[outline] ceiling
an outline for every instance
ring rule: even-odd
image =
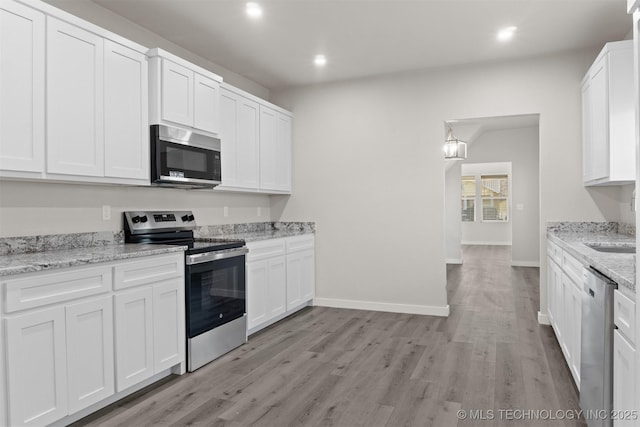
[[[522,58],[586,48],[600,48],[605,42],[623,39],[632,29],[631,19],[626,13],[626,0],[254,0],[263,7],[263,16],[256,20],[249,19],[244,12],[245,2],[241,0],[92,0],[98,4],[217,64],[244,76],[270,89],[429,68]],[[507,43],[498,42],[494,36],[500,27],[518,26],[514,39]],[[325,54],[329,63],[319,70],[312,63],[315,54]]]

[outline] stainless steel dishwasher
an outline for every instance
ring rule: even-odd
[[[580,405],[589,427],[609,427],[613,425],[610,415],[613,405],[613,317],[613,292],[617,288],[617,284],[594,268],[590,267],[586,270],[582,301],[582,316],[580,384]]]

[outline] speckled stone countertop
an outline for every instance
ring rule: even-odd
[[[567,251],[585,266],[592,266],[617,283],[635,292],[635,266],[636,258],[635,254],[599,252],[585,244],[621,246],[635,245],[635,236],[628,234],[619,233],[615,223],[549,223],[547,229],[547,235],[550,241]]]
[[[90,264],[120,260],[185,250],[186,246],[136,244],[124,244],[124,231],[117,232],[99,232],[0,238],[0,276],[4,276]],[[251,223],[205,226],[198,227],[194,232],[196,239],[202,241],[236,240],[247,242],[311,234],[315,232],[315,224],[311,222],[265,222],[263,223]]]
[[[82,233],[4,238],[0,239],[0,276],[5,276],[40,271],[135,258],[145,256],[174,252],[184,251],[186,246],[155,245],[141,244],[122,244],[122,233],[101,232],[99,233]]]
[[[198,227],[195,231],[195,238],[200,241],[237,240],[247,242],[289,237],[307,234],[313,234],[315,231],[315,223],[311,222],[275,222],[271,223],[259,223],[237,224],[206,226]]]

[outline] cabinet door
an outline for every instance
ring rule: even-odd
[[[609,174],[609,109],[607,57],[605,55],[594,67],[592,71],[589,93],[589,102],[591,139],[589,155],[589,176],[591,180],[606,178]]]
[[[118,392],[138,383],[154,374],[153,341],[153,326],[152,303],[153,295],[151,287],[145,287],[114,295],[115,332],[116,358],[116,387]]]
[[[313,299],[314,293],[314,250],[306,250],[287,255],[286,275],[287,277],[287,311],[295,308],[308,301]]]
[[[111,177],[149,180],[149,148],[147,62],[146,56],[109,40],[105,40],[104,65],[104,82],[105,86],[104,99],[105,129],[105,176]]]
[[[571,317],[571,327],[572,333],[570,337],[571,353],[572,359],[571,368],[578,390],[580,390],[580,377],[581,351],[582,299],[580,287],[577,284],[571,283],[571,312],[567,314]]]
[[[286,258],[284,255],[268,259],[268,307],[270,318],[273,318],[284,313],[286,310]]]
[[[6,170],[30,172],[44,172],[44,140],[45,118],[44,114],[45,92],[45,19],[43,14],[33,9],[12,1],[2,0],[0,4],[0,169]]]
[[[260,188],[267,190],[277,190],[277,178],[278,174],[277,169],[278,162],[277,157],[277,133],[278,123],[276,111],[265,106],[260,106],[260,151]]]
[[[268,264],[267,260],[247,262],[246,266],[247,280],[247,328],[250,330],[256,326],[268,320],[268,301],[269,297],[268,292]]]
[[[72,175],[104,176],[104,162],[103,39],[95,34],[47,16],[47,172]]]
[[[222,148],[222,174],[223,186],[250,189],[257,189],[259,185],[259,105],[255,102],[222,88],[221,93],[221,110],[220,115],[221,119],[220,132]]]
[[[562,277],[563,305],[563,310],[564,314],[563,319],[563,333],[564,337],[561,343],[562,348],[565,353],[565,357],[570,368],[572,366],[573,346],[572,347],[573,325],[573,320],[572,313],[573,309],[572,282],[564,273]]]
[[[154,363],[155,374],[168,368],[185,361],[185,312],[184,279],[174,279],[153,286],[153,291]]]
[[[550,257],[547,257],[547,308],[549,321],[552,326],[556,325],[555,324],[555,294],[556,280],[554,264]]]
[[[194,73],[194,127],[211,133],[218,134],[220,130],[219,125],[220,84],[214,80],[208,78],[197,73]]]
[[[564,320],[565,316],[564,309],[564,295],[561,269],[555,264],[552,265],[555,270],[555,274],[554,301],[555,314],[554,317],[555,322],[554,327],[557,339],[561,346],[564,339]]]
[[[593,162],[594,149],[592,146],[593,142],[592,131],[591,96],[591,84],[590,79],[588,76],[583,83],[582,88],[582,130],[583,152],[583,180],[585,183],[594,179]]]
[[[194,115],[193,111],[194,103],[194,75],[193,71],[165,59],[162,59],[162,71],[161,84],[162,88],[161,105],[161,109],[162,119],[187,126],[192,127],[194,124]]]
[[[105,296],[101,298],[65,306],[66,320],[69,415],[111,396],[115,392],[114,381],[113,328],[113,305],[111,296]]]
[[[614,411],[628,411],[631,413],[636,409],[635,402],[636,393],[635,374],[635,348],[622,336],[618,330],[614,330],[614,337],[613,374],[613,407]],[[633,426],[637,425],[637,421],[631,419],[627,420],[614,420],[614,427]]]
[[[9,425],[42,425],[49,424],[67,415],[67,377],[65,323],[64,307],[57,307],[18,316],[6,318],[6,335],[8,414]]]
[[[276,126],[276,189],[282,191],[287,192],[291,192],[291,176],[292,126],[292,122],[291,117],[278,112]]]
[[[252,261],[247,263],[247,303],[248,329],[251,329],[280,315],[286,311],[286,256],[278,256],[258,261]]]

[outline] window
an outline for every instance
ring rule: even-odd
[[[462,222],[475,222],[475,207],[476,185],[475,176],[463,176],[461,182],[461,200]]]
[[[461,176],[461,220],[464,222],[476,222],[475,206],[481,206],[481,216],[480,220],[484,222],[504,222],[508,221],[508,214],[509,182],[508,175],[504,174],[496,174],[492,175]]]
[[[482,175],[481,180],[482,216],[482,221],[508,221],[508,175]]]

